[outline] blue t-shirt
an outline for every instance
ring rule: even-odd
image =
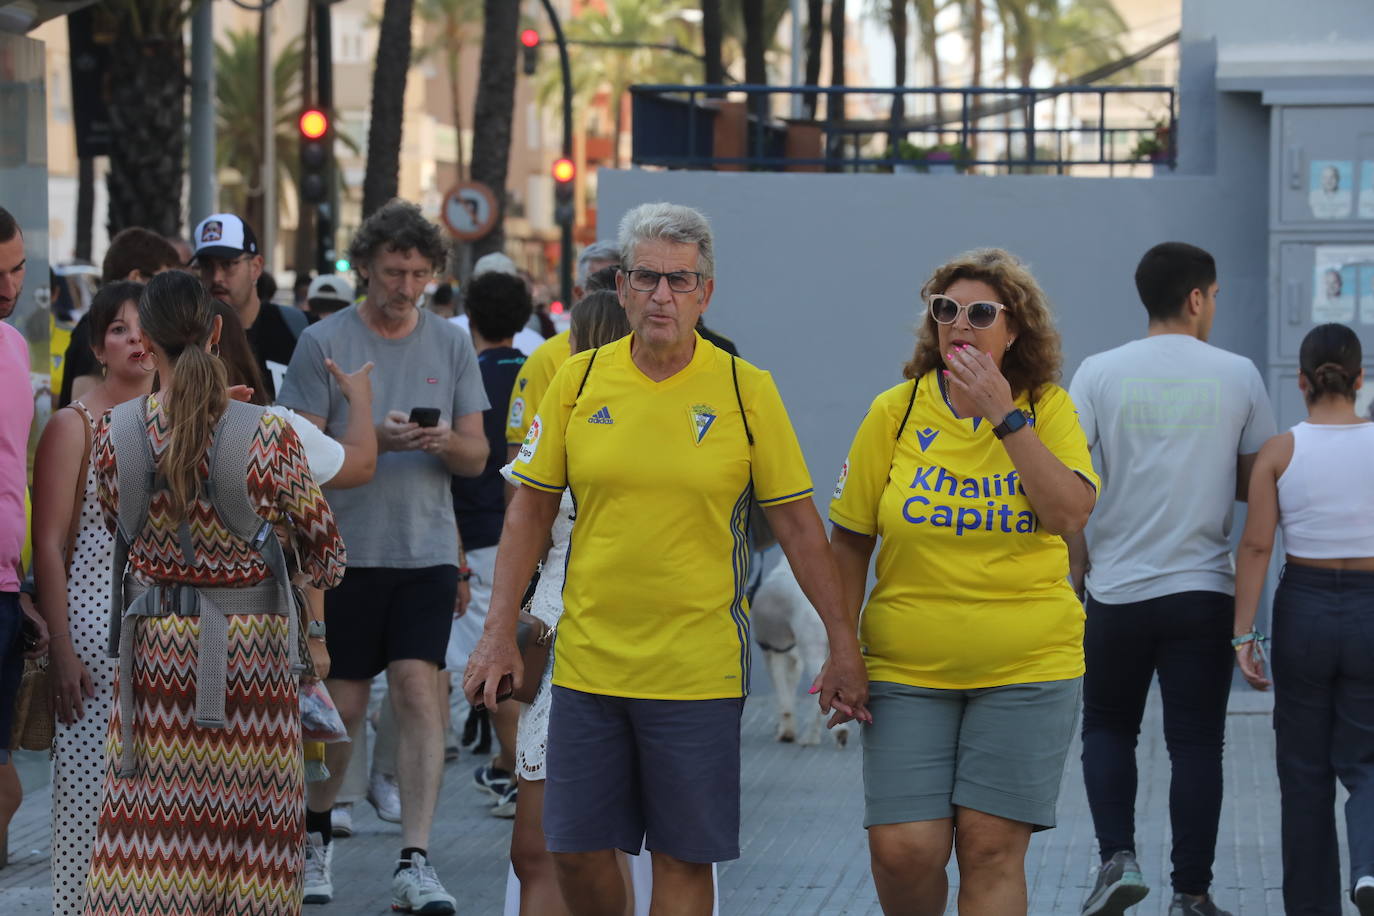
[[[483,413],[484,430],[490,446],[490,453],[482,474],[475,478],[453,477],[452,484],[454,509],[463,545],[466,551],[494,546],[498,543],[503,523],[505,506],[504,489],[507,485],[499,470],[506,462],[506,410],[517,375],[526,358],[522,351],[509,347],[496,347],[480,352],[477,357],[488,400],[493,405]]]

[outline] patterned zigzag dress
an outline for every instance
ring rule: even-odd
[[[207,729],[194,724],[199,618],[174,616],[128,618],[125,627],[136,627],[133,675],[135,776],[116,775],[122,749],[120,709],[116,700],[107,739],[107,763],[97,837],[88,882],[86,916],[291,916],[300,913],[304,834],[304,780],[296,677],[290,672],[287,617],[269,614],[230,614],[224,728]],[[332,588],[343,575],[344,552],[332,513],[309,472],[298,438],[283,419],[266,413],[253,437],[247,487],[262,517],[294,530],[302,565],[315,586]],[[185,564],[164,491],[151,498],[147,529],[130,548],[130,564],[137,579],[222,587],[246,586],[263,581],[269,574],[257,553],[228,533],[207,500],[198,499],[190,523],[195,565]],[[101,507],[112,530],[118,505],[115,456],[107,414],[96,440],[95,459]],[[148,400],[147,429],[157,457],[170,443],[167,416],[155,397]]]

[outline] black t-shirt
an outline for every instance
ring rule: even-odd
[[[297,328],[289,324],[282,307],[265,301],[261,306],[256,320],[251,328],[246,329],[249,346],[257,358],[266,388],[269,401],[275,401],[276,395],[275,381],[267,363],[272,362],[280,365],[279,372],[284,373],[291,361],[299,334],[307,323],[304,313],[297,311],[300,316]]]
[[[517,376],[526,358],[522,351],[509,347],[496,347],[478,353],[478,361],[486,393],[491,406],[483,414],[483,423],[490,450],[486,465],[480,476],[473,478],[453,477],[452,491],[458,526],[464,548],[470,550],[493,546],[499,541],[504,518],[506,483],[499,471],[506,462],[506,422],[511,393]]]

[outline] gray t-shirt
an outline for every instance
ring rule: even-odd
[[[470,336],[443,319],[421,310],[416,328],[403,339],[386,339],[369,330],[353,305],[306,329],[298,342],[277,402],[293,410],[326,418],[326,432],[337,438],[344,434],[349,408],[323,362],[327,356],[348,373],[370,360],[376,364],[371,374],[374,424],[379,424],[390,410],[408,413],[415,407],[438,407],[441,425],[451,425],[455,417],[481,412],[489,407]],[[379,453],[375,478],[365,486],[328,492],[352,567],[416,568],[458,564],[458,537],[450,489],[451,473],[438,457],[419,451]]]
[[[1101,479],[1101,490],[1086,533],[1090,557],[1087,587],[1094,598],[1110,604],[1130,603],[1195,589],[1234,594],[1234,566],[1229,543],[1235,498],[1237,456],[1254,453],[1276,432],[1271,406],[1259,373],[1251,361],[1183,334],[1163,334],[1131,342],[1083,360],[1069,388]]]

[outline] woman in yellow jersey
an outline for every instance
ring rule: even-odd
[[[1031,831],[1053,826],[1058,789],[1079,703],[1084,615],[1067,579],[1068,559],[1064,536],[1082,529],[1094,504],[1097,481],[1073,405],[1057,383],[1062,355],[1045,296],[1023,264],[1002,250],[970,251],[937,269],[921,291],[927,310],[903,383],[877,396],[860,426],[834,492],[832,545],[852,620],[863,609],[860,638],[869,671],[872,720],[864,729],[865,816],[875,883],[886,914],[943,914],[947,897],[946,864],[953,849],[960,868],[959,912],[1006,915],[1027,910],[1023,862]],[[876,586],[863,606],[868,563],[879,540]]]
[[[822,705],[866,720],[867,682],[852,622],[844,614],[838,581],[797,439],[770,375],[716,348],[693,331],[714,289],[711,230],[700,212],[672,204],[647,204],[628,212],[619,229],[623,261],[616,288],[633,333],[628,337],[570,358],[555,376],[511,469],[521,484],[507,509],[484,636],[467,664],[463,689],[472,702],[496,703],[502,684],[539,674],[523,671],[515,643],[518,602],[547,540],[564,488],[571,493],[576,519],[570,540],[553,672],[543,823],[565,901],[575,915],[623,912],[626,895],[613,851],[652,850],[652,910],[709,915],[714,898],[710,863],[739,857],[739,720],[749,680],[748,515],[752,499],[760,501],[804,589],[826,623],[832,655],[817,684]]]

